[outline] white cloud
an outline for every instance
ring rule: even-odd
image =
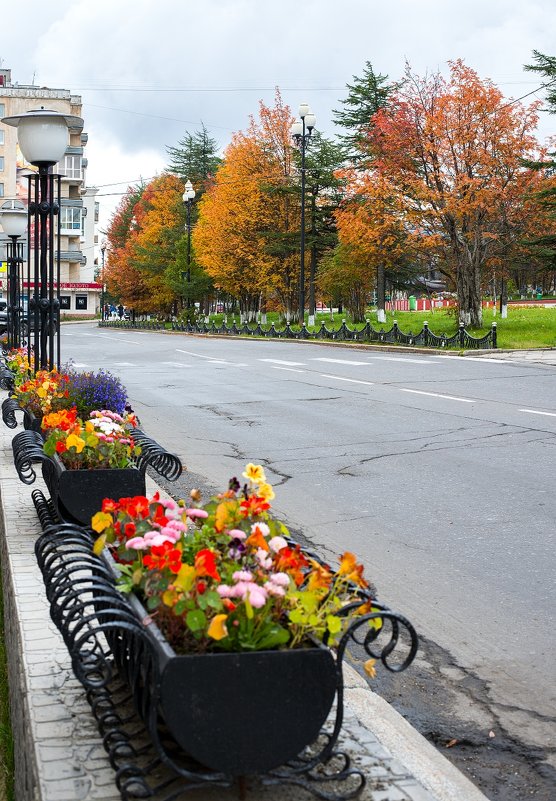
[[[282,0],[278,4],[256,0],[91,0],[29,0],[24,4],[7,4],[2,10],[2,26],[5,32],[2,55],[4,66],[11,67],[13,80],[30,84],[34,73],[37,84],[68,88],[82,95],[88,140],[89,182],[97,185],[155,175],[166,163],[166,146],[175,145],[187,129],[193,133],[203,122],[222,148],[226,145],[233,131],[247,127],[249,114],[257,114],[259,98],[271,104],[275,85],[281,86],[283,99],[295,109],[302,99],[311,103],[320,129],[332,134],[331,111],[346,94],[345,87],[370,59],[376,71],[400,78],[407,58],[417,73],[445,68],[448,59],[462,58],[482,76],[492,78],[507,96],[517,97],[539,86],[538,76],[522,71],[534,49],[553,55],[556,6],[552,0],[465,0],[391,0],[387,4],[369,0]],[[554,118],[544,117],[540,130],[544,137],[554,130]],[[106,214],[110,200],[101,198]]]

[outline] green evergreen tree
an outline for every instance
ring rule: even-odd
[[[216,140],[210,136],[203,123],[201,129],[193,134],[187,132],[175,147],[171,146],[166,147],[170,159],[169,170],[186,180],[190,179],[197,193],[201,192],[210,176],[214,174],[222,161],[218,154],[218,146]]]
[[[530,65],[525,65],[526,70],[538,73],[548,80],[545,84],[548,113],[556,115],[556,57],[545,55],[534,49],[533,56],[535,63]],[[533,254],[545,264],[545,269],[554,270],[556,266],[556,234],[553,230],[525,243],[532,248]],[[548,213],[549,217],[553,220],[556,228],[556,187],[547,187],[536,194],[536,200]],[[556,150],[548,154],[548,158],[542,161],[532,162],[526,162],[526,166],[544,173],[548,177],[556,175]]]
[[[339,139],[345,149],[346,159],[355,164],[365,161],[368,157],[366,134],[372,124],[371,118],[377,111],[387,105],[390,95],[397,88],[397,84],[388,83],[388,76],[375,73],[370,61],[367,61],[361,77],[353,76],[353,84],[347,84],[348,94],[344,100],[340,100],[344,108],[337,110],[333,110],[333,120],[335,124],[345,129],[345,133],[339,134]]]

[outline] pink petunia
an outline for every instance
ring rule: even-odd
[[[270,549],[276,553],[279,553],[283,548],[287,547],[288,543],[283,537],[279,536],[274,536],[268,543]]]
[[[144,538],[139,536],[127,540],[126,545],[127,549],[144,550],[150,547],[148,542],[146,542]]]
[[[233,539],[237,539],[242,540],[246,538],[246,533],[239,529],[232,529],[227,532],[229,536]]]
[[[199,519],[208,517],[208,513],[204,510],[195,508],[190,508],[185,510],[188,517],[192,519],[199,518]]]
[[[239,582],[251,582],[253,579],[253,574],[249,571],[243,571],[235,571],[232,576],[234,581]]]

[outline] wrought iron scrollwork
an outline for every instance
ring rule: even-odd
[[[19,477],[22,482],[29,485],[35,482],[36,474],[32,464],[41,463],[45,464],[51,461],[50,457],[46,456],[43,450],[44,441],[42,435],[38,432],[31,430],[24,430],[13,436],[12,445],[14,464]]]
[[[7,427],[13,429],[17,428],[18,424],[15,414],[16,411],[23,412],[22,408],[17,400],[12,397],[7,397],[2,403],[2,417],[3,421]]]
[[[426,322],[419,333],[405,333],[400,330],[396,321],[389,330],[375,330],[368,321],[360,328],[349,328],[345,322],[337,329],[329,329],[322,320],[319,330],[310,332],[304,323],[299,329],[288,323],[283,327],[272,324],[264,329],[260,323],[253,327],[243,322],[239,327],[234,323],[229,327],[223,322],[218,328],[213,321],[210,326],[203,322],[182,324],[172,321],[171,330],[185,333],[256,336],[271,338],[310,339],[345,341],[374,342],[436,348],[485,349],[497,347],[497,332],[495,323],[483,337],[474,337],[461,326],[453,336],[432,334]],[[154,325],[149,321],[139,321],[123,324],[118,321],[106,321],[98,324],[104,327],[122,327],[151,330],[162,329],[163,325]]]
[[[163,477],[170,481],[176,481],[182,473],[183,467],[179,457],[169,452],[148,436],[141,430],[135,429],[132,434],[134,442],[141,447],[141,454],[136,458],[137,467],[145,471],[146,467],[150,466]]]

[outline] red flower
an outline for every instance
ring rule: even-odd
[[[277,556],[276,565],[276,570],[287,572],[294,580],[297,586],[301,585],[305,577],[302,569],[309,567],[309,563],[307,559],[301,551],[300,544],[294,548],[286,547],[280,550]]]
[[[66,445],[64,441],[58,440],[55,447],[57,453],[64,453],[67,449]]]
[[[263,498],[255,495],[251,495],[246,499],[242,500],[240,504],[240,513],[245,517],[259,515],[270,508],[270,504]]]
[[[132,518],[147,518],[149,514],[149,500],[143,496],[136,496],[132,498],[120,499],[120,507]]]
[[[206,588],[207,588],[206,582],[202,581],[198,581],[196,586],[198,594],[203,594],[206,592]]]
[[[118,505],[113,499],[105,498],[102,502],[102,512],[108,513],[112,513],[118,510]]]
[[[220,576],[218,573],[216,566],[216,558],[214,552],[208,549],[202,549],[196,554],[194,566],[197,576],[208,576],[220,582]]]
[[[173,573],[177,574],[181,568],[182,562],[181,560],[182,554],[181,550],[174,548],[173,544],[168,541],[159,546],[153,546],[150,553],[144,557],[143,562],[145,566],[157,570],[163,570],[167,568]]]
[[[126,538],[130,538],[134,536],[136,532],[136,527],[134,523],[130,522],[125,524],[124,530]]]

